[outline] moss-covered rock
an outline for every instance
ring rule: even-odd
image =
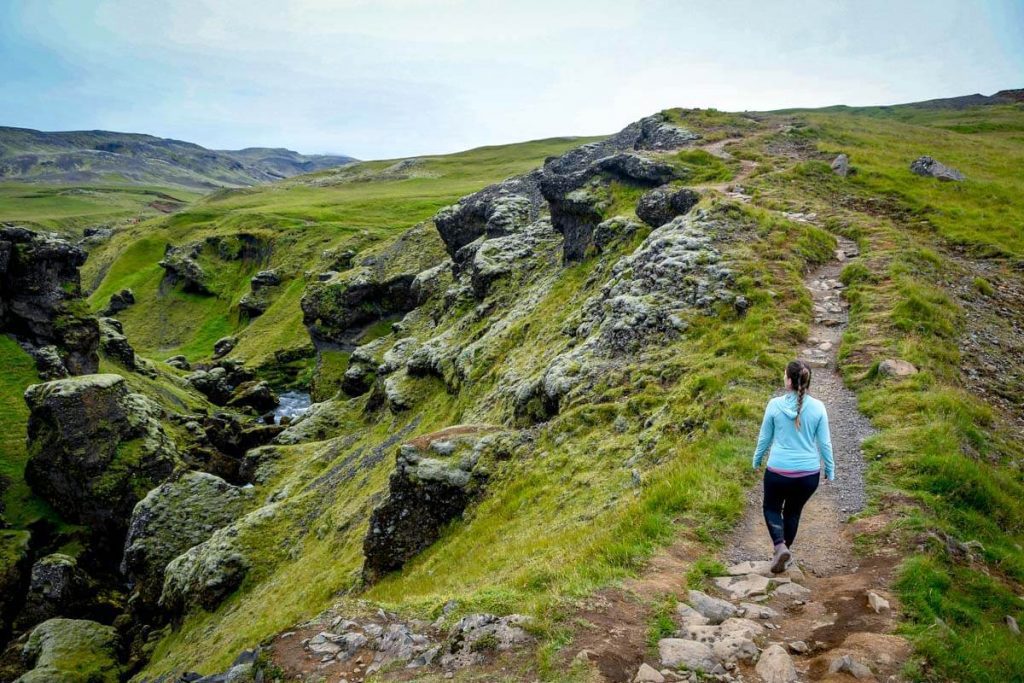
[[[120,551],[132,507],[150,490],[171,476],[181,463],[175,444],[162,427],[160,420],[161,410],[154,402],[140,394],[131,393],[123,377],[110,373],[69,378],[30,386],[24,394],[29,407],[28,442],[30,455],[25,475],[33,490],[69,520],[88,524],[103,547]]]
[[[115,629],[92,621],[56,618],[44,622],[33,630],[24,647],[22,655],[32,669],[17,679],[16,683],[116,683],[120,680],[121,672],[117,656],[117,635]]]
[[[135,594],[146,604],[155,604],[163,588],[165,568],[170,561],[190,548],[208,539],[213,532],[238,518],[250,497],[249,490],[229,484],[219,477],[202,472],[188,472],[175,481],[166,482],[151,491],[135,507],[128,530],[121,570],[133,585]]]
[[[171,561],[166,567],[159,605],[172,614],[180,614],[197,607],[212,610],[240,585],[250,567],[250,561],[243,553],[236,540],[238,532],[234,527],[227,527],[216,532],[208,540],[191,548]]]
[[[419,437],[399,448],[395,470],[390,479],[388,497],[373,511],[363,547],[364,555],[363,577],[370,582],[386,573],[401,568],[405,562],[435,541],[444,525],[461,514],[472,499],[482,490],[487,478],[486,468],[478,465],[485,451],[501,449],[503,432],[489,425],[460,425]]]
[[[102,316],[99,320],[100,338],[100,346],[105,356],[116,361],[127,369],[133,370],[137,369],[135,352],[124,333],[123,327],[117,319]]]

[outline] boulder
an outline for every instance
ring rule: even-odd
[[[232,359],[223,359],[210,366],[201,367],[195,370],[185,378],[194,388],[204,395],[212,402],[218,405],[225,405],[232,399],[235,389],[245,383],[254,380],[254,374],[244,367],[244,363],[240,360]]]
[[[117,634],[114,628],[86,620],[55,618],[39,624],[31,633],[22,649],[22,657],[31,670],[17,679],[15,683],[52,683],[61,682],[118,683],[122,672],[118,664],[117,653]]]
[[[674,188],[670,186],[662,186],[649,191],[642,195],[636,207],[636,213],[639,218],[652,227],[659,227],[678,216],[686,214],[700,202],[700,194],[693,190],[686,188]]]
[[[226,405],[233,407],[249,406],[261,413],[272,411],[280,402],[267,381],[246,381],[234,389]]]
[[[184,355],[175,355],[165,360],[166,364],[177,369],[188,371],[191,370],[191,365]]]
[[[133,592],[144,602],[151,605],[156,603],[163,588],[165,568],[169,562],[189,549],[210,538],[212,533],[236,520],[251,497],[249,490],[229,484],[219,477],[202,472],[188,472],[177,480],[166,482],[149,492],[134,508],[129,525],[121,568],[122,572],[133,586]]]
[[[88,524],[98,540],[107,543],[119,553],[132,508],[151,489],[167,479],[182,465],[174,443],[165,432],[160,421],[161,409],[147,397],[130,392],[124,378],[109,373],[63,379],[30,386],[24,394],[30,411],[28,423],[28,460],[25,476],[33,490],[70,521]]]
[[[773,643],[762,652],[756,666],[756,672],[765,683],[792,683],[798,680],[797,673],[791,657],[781,645]]]
[[[878,370],[881,375],[891,377],[906,377],[917,373],[918,369],[912,364],[904,360],[898,359],[886,359],[879,364]]]
[[[693,608],[707,619],[709,624],[719,624],[727,619],[738,616],[739,611],[733,604],[721,599],[712,597],[698,590],[690,590],[688,594],[688,599]]]
[[[264,270],[258,272],[251,278],[250,283],[251,288],[254,292],[264,288],[276,286],[281,284],[281,278],[274,270]]]
[[[79,267],[87,260],[85,251],[60,239],[18,227],[2,227],[0,231],[0,331],[14,335],[18,340],[33,349],[50,349],[44,354],[45,366],[40,368],[48,378],[93,373],[98,369],[99,328],[95,317],[85,314],[86,307],[81,295]]]
[[[406,561],[434,542],[445,524],[458,517],[485,485],[486,474],[477,470],[478,462],[485,450],[497,445],[498,435],[493,427],[478,425],[466,425],[451,428],[420,437],[400,447],[386,498],[372,513],[364,543],[363,579],[373,581],[386,573],[401,568]]]
[[[130,370],[136,369],[136,356],[133,348],[124,334],[122,324],[117,319],[102,316],[99,320],[100,338],[100,347],[105,355]]]
[[[128,308],[136,302],[134,295],[133,290],[129,289],[123,289],[110,296],[107,306],[101,314],[105,316],[114,316],[118,313]]]
[[[529,622],[529,618],[522,615],[497,616],[492,614],[471,614],[459,620],[449,632],[448,637],[442,648],[440,663],[443,670],[481,663],[488,651],[497,652],[507,651],[530,642],[532,638],[525,629]]]
[[[849,161],[848,154],[842,153],[835,157],[831,164],[832,171],[837,175],[843,177],[847,177],[852,171]]]
[[[666,679],[664,675],[646,663],[642,663],[633,679],[633,683],[665,683]]]
[[[873,680],[874,676],[870,668],[866,665],[854,659],[852,655],[846,654],[831,661],[829,668],[829,673],[848,673],[858,680]]]
[[[690,640],[675,638],[668,638],[659,640],[658,648],[661,665],[669,668],[708,673],[714,673],[720,670],[724,670],[714,653],[710,645]]]
[[[220,358],[231,352],[237,344],[238,341],[236,337],[230,336],[219,338],[214,344],[213,351],[214,358]]]
[[[740,600],[767,594],[772,581],[758,574],[746,574],[748,575],[718,577],[713,580],[716,586],[731,600]]]
[[[18,618],[19,628],[33,625],[58,616],[74,616],[80,612],[89,595],[93,586],[89,576],[79,567],[76,559],[65,554],[55,553],[40,558],[33,564],[24,606]]]
[[[207,540],[189,549],[169,562],[164,571],[164,582],[158,604],[171,615],[183,614],[197,607],[212,611],[241,584],[250,566],[250,562],[240,549],[237,540],[237,531],[232,525],[217,531]]]
[[[959,182],[965,179],[965,175],[955,168],[946,166],[929,156],[925,155],[918,158],[913,161],[910,166],[911,173],[921,176],[935,178],[939,180],[948,182],[953,181]]]

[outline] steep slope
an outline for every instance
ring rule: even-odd
[[[192,143],[146,135],[98,131],[46,132],[20,128],[0,127],[0,178],[49,183],[79,184],[132,184],[207,190],[214,188],[246,186],[352,162],[352,157],[329,155],[302,155],[286,149],[248,148],[237,152],[210,150]]]

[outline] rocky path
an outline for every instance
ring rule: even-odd
[[[858,412],[855,395],[845,387],[837,370],[836,353],[848,317],[838,276],[845,261],[858,255],[854,244],[841,238],[835,260],[808,274],[805,281],[814,303],[814,318],[807,345],[800,356],[815,368],[810,392],[825,402],[829,412],[837,472],[836,481],[823,486],[806,508],[794,550],[799,561],[784,575],[772,575],[769,570],[770,544],[762,517],[760,484],[751,490],[745,514],[721,556],[729,564],[727,575],[713,579],[706,592],[691,590],[682,595],[674,617],[680,628],[674,636],[658,641],[658,661],[641,664],[632,681],[647,683],[706,680],[790,683],[797,681],[896,681],[911,648],[905,639],[894,635],[896,604],[887,589],[897,557],[893,550],[881,546],[861,555],[853,549],[854,532],[876,530],[886,520],[868,517],[851,524],[848,519],[864,507],[864,465],[859,444],[873,432],[866,418]]]

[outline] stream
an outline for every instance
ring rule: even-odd
[[[274,419],[275,423],[280,423],[282,417],[288,416],[293,420],[303,414],[309,409],[311,402],[310,394],[307,392],[293,391],[288,391],[279,394],[279,404],[274,411]]]

